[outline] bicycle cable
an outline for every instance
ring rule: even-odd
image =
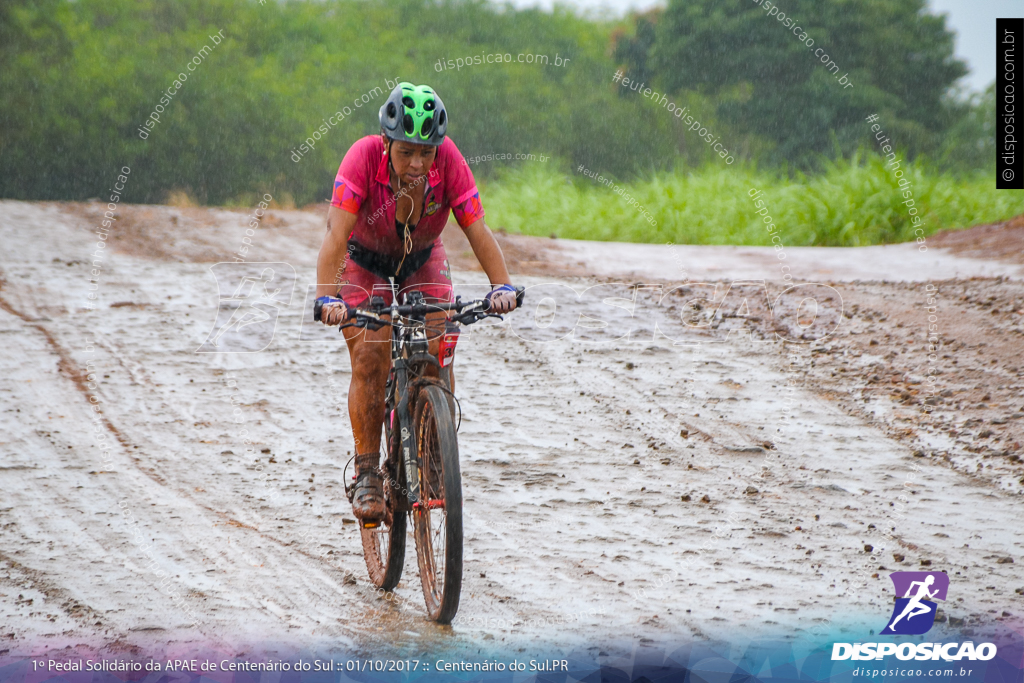
[[[353,494],[349,493],[351,488],[354,492],[355,485],[349,486],[347,476],[347,471],[349,466],[353,461],[356,455],[353,455],[346,463],[343,468],[343,481],[342,481],[346,496],[350,501],[351,503]]]

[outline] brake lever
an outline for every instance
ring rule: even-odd
[[[372,331],[376,331],[388,325],[388,322],[382,320],[363,317],[359,317],[356,322],[356,326],[368,329]]]
[[[503,320],[502,314],[486,313],[482,311],[471,311],[461,315],[456,318],[453,318],[454,321],[465,325],[472,324],[486,318],[492,317],[501,320]]]
[[[381,329],[389,324],[387,321],[377,320],[356,314],[351,321],[338,326],[339,332],[344,329],[354,327],[368,329],[375,331]]]

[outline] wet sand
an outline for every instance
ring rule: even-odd
[[[86,309],[99,210],[92,205],[2,201],[0,215],[4,251],[0,265],[0,396],[0,648],[10,656],[86,643],[113,653],[140,647],[216,646],[239,653],[298,644],[327,652],[413,654],[443,650],[467,655],[506,645],[529,654],[556,645],[625,651],[636,645],[785,631],[838,637],[838,623],[881,627],[893,595],[887,571],[930,568],[949,572],[953,584],[938,628],[1020,625],[1024,416],[1024,285],[1012,260],[988,261],[935,247],[936,270],[901,246],[790,253],[798,281],[826,283],[839,293],[804,330],[798,300],[768,310],[783,288],[769,273],[770,251],[708,247],[651,247],[498,236],[522,284],[582,290],[603,284],[602,297],[560,300],[551,329],[536,302],[506,321],[468,329],[457,350],[466,523],[465,581],[459,617],[451,628],[425,621],[411,534],[404,579],[393,597],[379,598],[367,585],[358,534],[342,490],[341,469],[353,448],[345,405],[350,366],[340,338],[301,342],[302,301],[324,225],[316,212],[271,211],[253,238],[252,260],[291,263],[297,291],[282,312],[272,345],[258,354],[195,354],[214,326],[219,298],[211,263],[230,259],[244,236],[245,211],[125,206],[104,255],[94,311]],[[686,308],[697,288],[662,299],[656,288],[632,293],[634,281],[676,288],[681,282],[661,261],[713,286],[705,307]],[[458,288],[484,283],[455,236],[446,239]],[[936,291],[940,349],[929,362],[927,296]],[[677,314],[674,339],[653,331],[658,306]],[[907,265],[880,279],[879,267],[889,259]],[[839,325],[830,336],[815,340],[831,314]],[[571,337],[540,343],[554,330],[573,330]],[[245,457],[245,435],[257,443],[257,458]],[[620,271],[600,269],[614,249]]]

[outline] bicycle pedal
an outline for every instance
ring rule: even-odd
[[[380,522],[362,522],[362,528],[367,529],[375,529],[380,526]]]

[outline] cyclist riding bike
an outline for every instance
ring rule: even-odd
[[[394,278],[400,295],[419,290],[427,301],[449,302],[453,298],[450,272],[440,235],[453,212],[493,288],[487,296],[492,313],[507,313],[516,307],[516,296],[499,246],[486,224],[474,178],[456,144],[446,136],[448,117],[442,101],[430,87],[403,82],[397,85],[379,111],[381,134],[364,137],[353,144],[342,161],[335,182],[326,232],[317,261],[317,299],[321,304],[321,323],[336,326],[352,318],[352,311],[365,305],[371,296],[379,296],[391,304],[390,278]],[[353,327],[343,328],[352,368],[348,402],[356,452],[353,514],[365,524],[373,524],[385,515],[384,484],[378,469],[381,434],[385,408],[385,386],[390,365],[390,325],[377,330]],[[445,315],[441,312],[428,315],[427,321],[440,331],[430,335],[430,351],[436,358]]]

